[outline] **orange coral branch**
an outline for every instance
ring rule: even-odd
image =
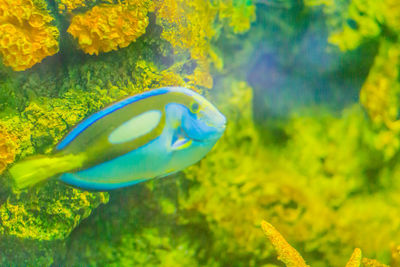
[[[6,130],[4,127],[0,126],[0,174],[6,169],[7,165],[11,163],[15,160],[15,156],[17,152],[18,146],[16,142],[17,138]]]
[[[272,225],[265,221],[262,221],[261,225],[264,232],[274,247],[278,254],[278,259],[284,263],[289,267],[304,267],[309,266],[305,262],[301,255],[292,247],[289,244],[284,238]]]
[[[361,264],[362,257],[362,253],[360,249],[358,248],[356,248],[351,256],[350,260],[347,262],[346,267],[359,267]]]

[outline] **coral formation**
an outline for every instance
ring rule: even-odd
[[[10,199],[5,203],[0,206],[0,218],[2,222],[1,231],[3,234],[15,236],[25,239],[50,240],[65,238],[81,221],[90,215],[92,209],[96,208],[99,204],[108,202],[108,193],[97,193],[83,192],[77,189],[57,187],[50,183],[34,197],[28,196],[21,196],[20,198]]]
[[[84,52],[92,55],[107,52],[128,46],[132,42],[145,33],[148,22],[148,18],[147,14],[152,7],[152,1],[131,0],[124,4],[95,6],[90,10],[85,13],[74,16],[67,31],[76,38],[80,47]]]
[[[361,0],[351,1],[348,10],[348,14],[343,17],[347,18],[342,30],[332,33],[329,39],[330,42],[338,46],[343,51],[355,49],[363,42],[367,40],[378,36],[381,32],[380,24],[381,16],[381,10],[382,2]]]
[[[174,54],[180,54],[183,52],[189,52],[192,59],[197,62],[197,66],[193,74],[188,76],[189,81],[188,84],[197,84],[206,88],[211,88],[213,85],[210,73],[210,64],[213,64],[216,68],[221,69],[224,64],[212,47],[211,42],[218,34],[218,30],[214,25],[214,21],[218,19],[229,22],[227,24],[237,33],[248,31],[251,22],[255,20],[255,5],[250,1],[235,0],[225,1],[214,1],[216,2],[198,0],[194,1],[174,0],[162,0],[156,7],[157,23],[162,26],[163,30],[161,37],[169,42],[175,49]]]
[[[219,14],[219,19],[228,19],[228,25],[232,28],[234,33],[242,33],[248,31],[250,28],[251,24],[255,19],[255,6],[252,1],[242,0],[231,0],[227,1],[219,1],[219,8],[218,6]]]
[[[350,260],[347,262],[346,267],[359,267],[361,265],[362,257],[362,253],[360,249],[358,248],[356,248],[351,256]]]
[[[41,9],[34,5],[33,0],[20,0],[16,1],[4,0],[0,0],[0,33],[0,52],[2,56],[4,64],[11,67],[17,71],[25,70],[42,61],[45,57],[53,55],[58,52],[58,29],[50,24],[53,19],[46,10]]]
[[[265,221],[262,221],[261,225],[264,232],[274,247],[278,254],[278,259],[284,263],[288,267],[296,267],[307,266],[304,260],[298,252],[292,247],[291,247],[283,237],[272,225]],[[383,267],[388,266],[375,260],[366,258],[362,258],[362,253],[360,249],[356,248],[351,256],[350,260],[346,263],[346,267],[358,267],[362,266],[367,267]]]
[[[70,12],[74,10],[75,9],[82,7],[85,7],[86,5],[87,0],[59,0],[58,3],[58,8],[60,13],[62,13],[66,11]],[[96,0],[91,0],[89,1],[93,2]]]
[[[384,39],[381,39],[380,44],[379,51],[372,66],[368,76],[360,92],[360,101],[366,109],[371,119],[376,126],[381,128],[380,133],[375,142],[378,149],[384,150],[386,159],[392,158],[400,146],[400,141],[398,135],[400,128],[400,122],[398,119],[398,114],[400,107],[398,92],[400,88],[398,68],[400,56],[400,46]]]
[[[0,142],[0,174],[5,170],[8,164],[12,163],[15,159],[15,155],[17,154],[18,146],[16,143],[16,136],[15,136],[11,133],[2,125],[0,125],[0,137],[1,135]]]
[[[364,258],[362,260],[362,266],[365,267],[389,267],[388,265],[384,264],[381,263],[376,260],[372,259]]]
[[[294,248],[290,246],[287,242],[282,236],[272,225],[265,221],[264,220],[261,224],[263,230],[265,234],[268,238],[274,247],[278,254],[278,259],[284,263],[288,267],[308,267],[304,260],[301,256]]]
[[[383,124],[389,128],[394,128],[396,123],[398,108],[398,102],[397,93],[400,89],[400,85],[398,81],[398,69],[395,67],[399,64],[400,54],[400,46],[382,39],[379,50],[369,74],[360,92],[360,100],[367,110],[372,120],[375,124],[381,125]]]
[[[398,19],[400,16],[400,10],[396,1],[392,0],[379,1],[367,0],[341,1],[326,2],[324,10],[328,17],[329,26],[331,27],[331,34],[328,41],[336,45],[343,51],[354,50],[364,43],[374,39],[382,38],[391,39],[400,33]],[[314,4],[306,2],[305,4],[311,7]]]

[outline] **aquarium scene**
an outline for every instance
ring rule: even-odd
[[[400,0],[0,0],[0,266],[125,266],[298,267],[369,267],[400,266]]]

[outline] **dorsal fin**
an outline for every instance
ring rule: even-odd
[[[170,92],[172,88],[167,87],[156,89],[149,91],[133,96],[129,97],[125,99],[115,103],[90,116],[82,122],[80,123],[64,137],[64,138],[56,147],[57,150],[60,150],[67,146],[70,142],[74,140],[78,135],[95,122],[100,119],[115,111],[135,102],[152,96],[164,94]]]

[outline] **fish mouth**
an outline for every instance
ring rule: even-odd
[[[184,127],[181,127],[181,132],[184,137],[184,138],[197,142],[202,142],[205,140],[203,139],[197,139],[190,136],[189,135],[185,130]]]

